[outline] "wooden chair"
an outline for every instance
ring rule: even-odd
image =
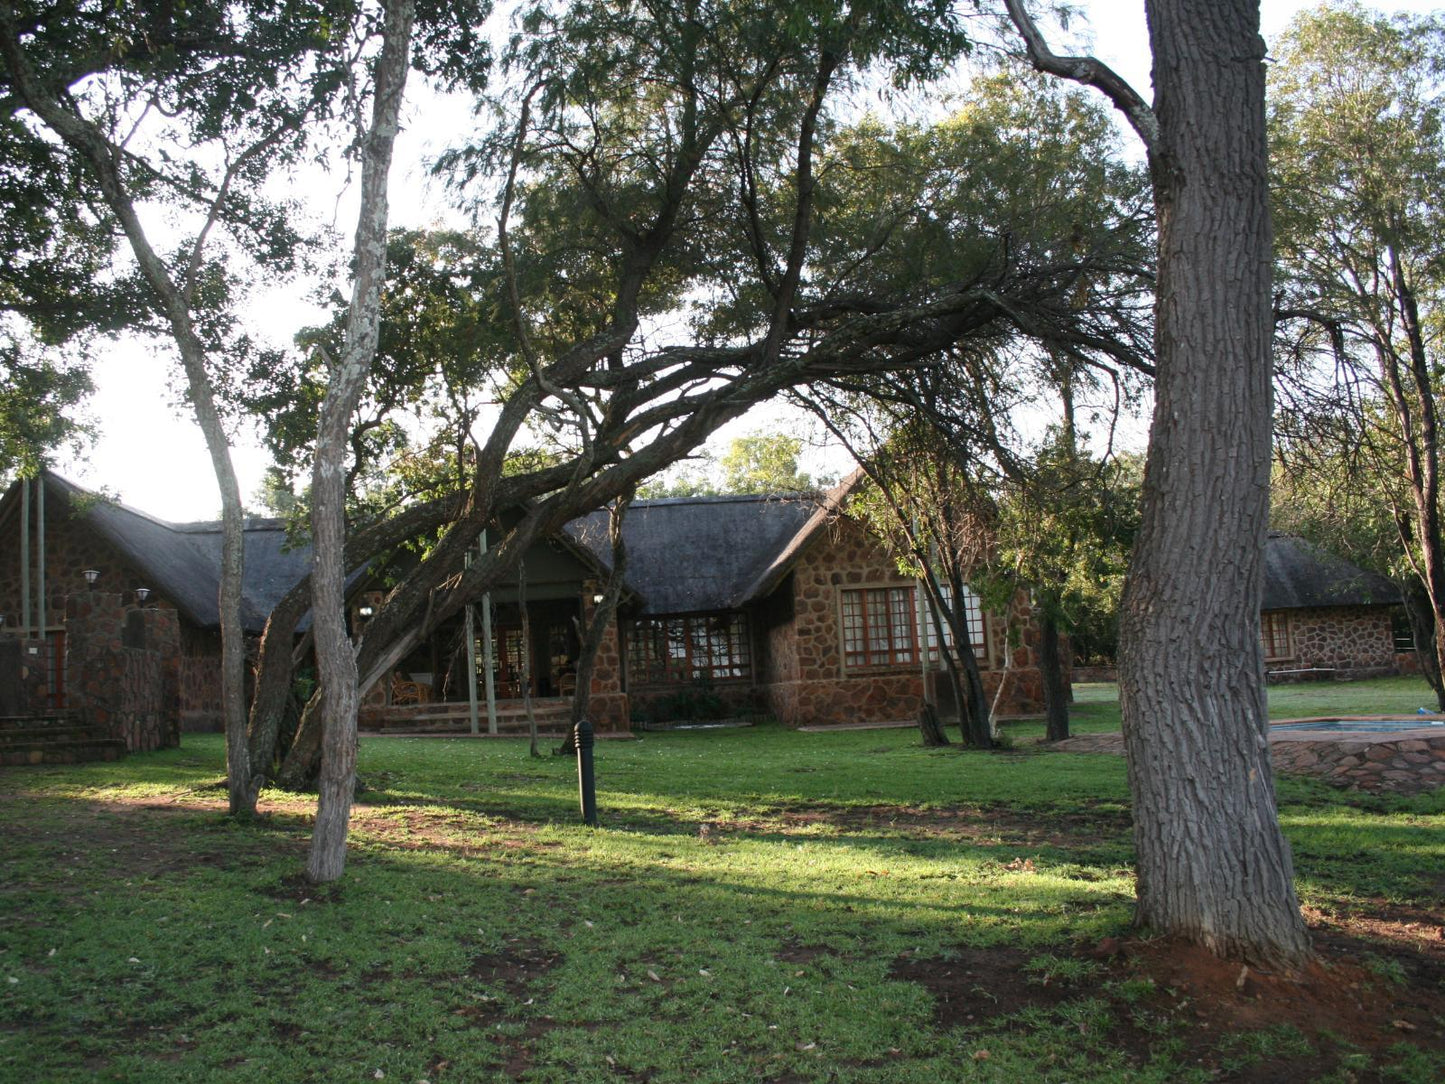
[[[393,675],[391,694],[391,704],[395,706],[426,703],[430,701],[430,687],[422,683],[406,680],[398,673]]]

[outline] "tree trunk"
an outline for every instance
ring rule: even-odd
[[[933,704],[925,700],[919,711],[919,728],[923,744],[928,747],[937,747],[948,746],[950,742],[944,730],[937,711]]]
[[[1046,740],[1051,742],[1063,740],[1069,737],[1068,693],[1064,675],[1059,624],[1053,607],[1046,605],[1042,608],[1042,619],[1040,625],[1040,656],[1039,661],[1046,718]]]
[[[1411,630],[1418,666],[1422,675],[1432,687],[1439,709],[1445,712],[1445,691],[1442,687],[1442,677],[1439,661],[1436,616],[1427,591],[1418,577],[1410,576],[1400,585],[1404,608]]]
[[[596,604],[591,620],[582,632],[576,670],[576,681],[571,714],[571,727],[563,744],[554,750],[554,755],[576,755],[576,726],[587,714],[590,703],[591,685],[597,657],[608,628],[614,621],[624,588],[628,556],[623,531],[624,518],[636,493],[635,485],[616,499],[609,509],[609,534],[612,558],[611,565],[600,603]]]
[[[7,8],[0,20],[0,44],[8,74],[22,100],[83,161],[97,181],[109,209],[125,235],[143,277],[166,320],[180,355],[195,416],[203,434],[222,500],[222,547],[218,607],[222,643],[221,698],[226,744],[229,813],[233,815],[253,813],[260,782],[252,777],[246,736],[245,641],[242,623],[244,508],[207,366],[207,352],[191,314],[191,279],[177,280],[150,243],[121,169],[125,156],[97,127],[61,104],[60,98],[38,78],[21,48],[12,13]],[[205,237],[204,230],[194,245],[192,267],[198,266]],[[218,194],[212,211],[218,210],[223,195]]]
[[[410,0],[391,0],[386,4],[382,48],[375,67],[372,123],[364,145],[361,202],[357,232],[355,282],[347,321],[345,353],[333,370],[322,406],[312,476],[313,622],[322,717],[322,755],[316,818],[306,872],[312,882],[336,881],[344,872],[349,815],[355,789],[357,745],[356,712],[359,698],[355,652],[347,633],[345,607],[346,456],[351,416],[365,384],[378,343],[381,291],[385,276],[388,176],[409,63],[413,5]]]
[[[530,742],[529,756],[540,757],[537,724],[531,696],[532,670],[532,646],[530,619],[527,607],[525,560],[518,563],[517,581],[518,603],[521,624],[520,687],[524,710],[527,719]]]
[[[1120,689],[1137,846],[1137,924],[1201,944],[1216,954],[1294,970],[1310,958],[1309,940],[1295,897],[1290,850],[1279,828],[1268,745],[1260,620],[1264,544],[1268,520],[1271,413],[1271,248],[1264,113],[1264,44],[1258,33],[1258,5],[1241,0],[1148,0],[1159,138],[1151,153],[1159,227],[1156,320],[1157,382],[1142,505],[1142,519],[1121,612]]]

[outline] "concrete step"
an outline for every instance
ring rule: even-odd
[[[19,729],[26,730],[39,728],[66,727],[77,725],[81,722],[78,713],[63,711],[55,712],[4,716],[0,716],[0,734]]]
[[[0,765],[9,766],[71,764],[95,761],[114,761],[126,756],[125,742],[118,739],[97,739],[93,740],[63,741],[29,746],[17,746],[0,748]]]
[[[60,725],[17,727],[0,729],[0,748],[82,741],[100,741],[109,740],[109,736],[102,727],[76,723]]]

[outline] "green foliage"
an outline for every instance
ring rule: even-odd
[[[73,411],[92,388],[86,369],[37,351],[0,333],[0,479],[14,475],[33,476],[44,466],[52,450],[66,443],[78,444],[88,431]]]
[[[1396,577],[1401,583],[1420,646],[1445,618],[1445,527],[1437,466],[1441,452],[1436,420],[1442,407],[1440,336],[1445,323],[1445,192],[1445,25],[1438,18],[1388,17],[1354,4],[1336,4],[1303,13],[1290,25],[1271,76],[1270,118],[1276,235],[1280,372],[1276,417],[1278,523]],[[1421,661],[1445,705],[1436,651],[1422,651]]]
[[[378,350],[352,428],[350,470],[354,481],[352,515],[373,514],[405,497],[412,499],[466,484],[472,448],[469,434],[490,383],[510,381],[516,360],[510,329],[497,316],[499,286],[490,253],[473,234],[402,230],[393,232],[388,245],[388,278],[383,290]],[[293,489],[307,468],[315,434],[315,416],[325,391],[329,369],[341,356],[346,314],[346,303],[334,297],[335,314],[327,325],[299,332],[294,350],[257,357],[244,380],[239,402],[247,412],[264,420],[267,443],[277,463],[281,489]],[[413,447],[416,432],[432,435],[420,447]]]

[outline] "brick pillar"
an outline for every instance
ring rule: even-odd
[[[124,740],[129,752],[149,751],[179,744],[179,682],[180,660],[178,616],[172,611],[126,605],[121,594],[89,590],[66,598],[66,655],[71,704],[89,721],[104,727],[110,736]]]
[[[589,701],[589,717],[598,731],[626,731],[630,729],[630,701],[622,686],[622,665],[619,634],[615,618],[606,629],[594,664]],[[601,593],[601,585],[593,581],[583,581],[583,628],[589,626],[596,609],[593,597]]]

